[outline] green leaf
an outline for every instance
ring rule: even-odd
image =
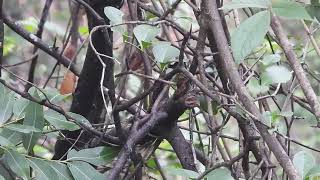
[[[134,28],[133,30],[134,34],[140,45],[142,50],[146,48],[147,47],[143,46],[143,42],[145,42],[150,43],[156,36],[160,31],[160,29],[159,27],[147,25],[143,24],[144,25],[139,25]]]
[[[0,180],[6,180],[1,174],[0,176]]]
[[[267,77],[272,83],[285,83],[291,79],[292,75],[292,73],[285,67],[283,66],[273,65],[268,67],[267,67],[264,73],[263,72],[263,76]]]
[[[37,20],[33,17],[29,17],[29,18],[22,20],[18,21],[17,23],[21,26],[28,31],[32,33],[36,32],[37,28],[38,28],[38,24]]]
[[[122,19],[124,15],[124,13],[120,10],[111,6],[108,6],[104,8],[104,12],[108,19],[112,22],[116,24],[122,23]]]
[[[277,0],[279,1],[273,1],[272,7],[272,11],[278,16],[287,17],[285,18],[293,19],[297,19],[312,20],[312,19],[304,7],[300,4],[296,2],[281,0]]]
[[[105,162],[105,163],[109,163],[113,161],[114,159],[118,154],[120,150],[119,148],[115,147],[110,147],[107,146],[103,147],[103,148],[99,155],[101,159],[102,158]]]
[[[67,112],[67,115],[71,116],[76,122],[85,124],[86,125],[90,127],[92,127],[91,123],[84,117],[81,115],[71,112]]]
[[[65,164],[54,161],[48,161],[47,163],[54,169],[57,174],[59,180],[73,180],[72,175],[67,165]]]
[[[43,107],[37,103],[30,101],[25,110],[25,117],[23,123],[23,125],[31,126],[35,128],[35,129],[39,129],[42,130],[44,126]],[[41,133],[33,131],[32,132],[28,134],[24,134],[22,138],[24,147],[28,151],[26,152],[30,152],[38,139],[41,135]],[[34,97],[40,99],[40,98],[36,90],[35,90],[33,94]]]
[[[111,6],[108,6],[104,8],[104,12],[106,16],[107,16],[110,21],[110,23],[111,25],[120,24],[123,22],[122,19],[124,15],[124,13],[120,10]],[[112,30],[113,31],[123,33],[125,33],[125,29],[122,25],[120,26],[116,26],[111,28]]]
[[[310,180],[319,179],[320,177],[320,166],[318,165],[315,166],[308,171],[305,176],[305,179],[309,178]]]
[[[15,144],[15,145],[21,142],[22,136],[22,134],[20,132],[14,131],[4,128],[2,128],[0,133],[0,137],[1,136],[5,138],[13,144]]]
[[[30,173],[30,169],[27,161],[25,157],[17,152],[9,149],[10,150],[7,150],[4,156],[4,160],[5,162],[8,166],[14,172],[19,176],[24,179],[29,179]]]
[[[19,98],[15,100],[13,107],[13,119],[16,120],[24,118],[25,114],[25,109],[29,103],[29,100],[28,100],[24,98]]]
[[[231,38],[231,46],[236,63],[241,63],[244,58],[252,52],[256,47],[262,43],[267,32],[269,28],[270,22],[270,12],[268,11],[263,11],[256,14],[242,22],[232,35]]]
[[[112,161],[117,155],[119,151],[118,149],[109,147],[95,147],[97,148],[82,149],[84,150],[77,151],[73,149],[68,153],[67,158],[68,161],[76,161],[76,160],[80,161],[84,161],[92,164],[97,166],[106,164],[112,162]]]
[[[78,31],[81,36],[86,35],[90,34],[89,33],[89,28],[86,26],[80,26],[78,29]]]
[[[16,48],[17,44],[16,39],[13,39],[15,38],[9,36],[5,36],[4,38],[3,51],[3,55],[6,56],[10,53],[14,52]]]
[[[35,172],[35,178],[41,180],[57,180],[58,178],[58,176],[54,168],[51,167],[49,163],[45,160],[43,160],[36,158],[31,158],[27,160],[29,161],[28,162],[31,167],[32,167]]]
[[[154,159],[150,159],[146,162],[146,166],[150,168],[150,170],[153,169],[154,171],[158,171],[155,169],[157,169],[157,165]]]
[[[0,125],[1,125],[7,122],[11,116],[13,111],[14,99],[15,101],[14,93],[12,92],[8,92],[6,88],[3,84],[0,84]]]
[[[293,158],[293,163],[296,168],[302,177],[305,178],[307,173],[308,173],[311,168],[314,167],[315,163],[315,160],[312,154],[303,151],[299,151],[301,152],[296,153]]]
[[[67,130],[72,131],[76,130],[80,128],[78,125],[73,122],[68,121],[65,116],[55,111],[48,109],[50,110],[45,111],[44,114],[44,118],[52,125],[57,129]]]
[[[33,126],[18,124],[10,124],[6,126],[5,125],[5,129],[9,129],[10,130],[15,131],[26,134],[33,133],[41,132],[41,130],[36,128]]]
[[[10,147],[14,147],[14,144],[8,139],[7,138],[0,135],[0,144],[1,146]]]
[[[247,7],[256,8],[263,8],[265,9],[272,5],[271,4],[270,0],[232,0],[232,2],[227,3],[220,9],[232,10],[230,9],[245,8],[249,8]]]
[[[102,174],[100,173],[89,164],[85,162],[79,161],[75,161],[67,164],[75,180],[103,180],[107,178]]]
[[[128,35],[128,32],[125,32],[122,34],[123,42],[129,42],[129,39],[132,38],[132,37]]]
[[[226,180],[234,180],[234,179],[231,175],[230,171],[226,168],[220,168],[216,169],[212,171],[204,177],[207,177],[209,179],[218,179],[216,180],[220,179],[223,180],[221,179]]]
[[[260,81],[254,78],[252,78],[247,85],[249,92],[254,96],[256,96],[260,94],[263,94],[269,91],[269,85],[262,82],[263,83],[258,82]]]
[[[141,43],[142,50],[145,49],[149,48],[152,44],[151,42],[143,41]]]
[[[160,63],[163,63],[172,62],[175,58],[179,56],[180,52],[178,49],[172,46],[171,45],[169,42],[161,42],[155,45],[154,45],[152,50],[156,60],[157,61]]]
[[[308,5],[310,6],[306,6],[306,10],[313,20],[315,17],[319,22],[320,20],[320,5]]]
[[[281,57],[279,54],[271,54],[273,55],[268,55],[264,56],[263,61],[262,59],[262,63],[264,66],[268,66],[276,63],[280,61]]]
[[[54,88],[50,89],[43,89],[41,90],[43,91],[39,94],[41,99],[46,99],[46,97],[48,98],[51,103],[58,103],[60,102],[68,96],[69,95],[61,95],[59,91],[57,89],[53,89]],[[44,92],[46,96],[45,98],[44,94],[42,92]]]
[[[187,178],[196,178],[200,175],[197,172],[185,169],[178,168],[172,167],[168,167],[170,168],[165,168],[165,169],[167,173],[172,175],[179,176]]]
[[[265,112],[263,112],[263,123],[269,127],[274,127],[276,123],[278,123],[281,117],[281,116],[278,112],[274,111],[273,112],[267,111]]]

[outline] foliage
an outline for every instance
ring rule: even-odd
[[[29,0],[3,3],[5,28],[0,30],[4,35],[0,40],[3,45],[1,62],[0,95],[0,179],[62,179],[129,179],[160,178],[173,179],[250,179],[270,177],[266,169],[276,165],[271,176],[290,178],[296,175],[305,180],[320,179],[319,151],[316,147],[319,143],[318,127],[320,127],[319,92],[319,32],[320,4],[319,0],[304,1],[282,0],[239,0],[223,1],[223,6],[214,7],[216,3],[208,0],[182,1],[125,2],[123,6],[117,1],[88,1],[77,8],[77,1],[53,2],[46,0],[44,4]],[[69,72],[77,81],[75,92],[64,94],[58,90]],[[113,63],[118,58],[121,63]],[[59,142],[65,147],[58,147]]]

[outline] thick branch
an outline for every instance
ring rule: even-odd
[[[94,49],[90,46],[88,48],[84,64],[78,82],[71,107],[71,111],[82,115],[88,119],[92,123],[98,123],[99,118],[104,108],[103,100],[100,89],[101,85],[100,82],[102,77],[104,77],[103,85],[108,89],[108,93],[111,100],[115,98],[113,67],[114,63],[112,59],[106,57],[97,57],[95,50],[99,52],[108,56],[108,57],[112,57],[112,41],[111,31],[105,29],[101,29],[94,33],[91,38]],[[96,4],[92,7],[100,16],[104,18],[104,22],[102,22],[93,15],[90,10],[87,10],[88,23],[90,31],[96,26],[110,23],[104,13],[104,9],[105,5],[115,5],[113,4],[107,4],[101,1],[102,4],[98,5]],[[56,159],[60,159],[68,150],[72,145],[70,141],[60,140],[56,144],[55,149],[56,155],[52,158]],[[67,138],[75,139],[80,135],[80,131],[68,131],[64,133]],[[84,133],[80,140],[86,142],[92,138],[92,137]],[[103,66],[101,63],[99,58],[101,58],[105,66],[105,72],[103,75]],[[84,143],[78,143],[76,147],[83,147]]]
[[[181,164],[184,169],[192,170],[197,172],[192,146],[184,137],[179,128],[175,123],[173,126],[169,127],[165,130],[163,134],[173,148],[179,159]]]
[[[166,118],[168,114],[164,112],[156,112],[149,115],[144,119],[140,120],[146,122],[143,126],[138,129],[137,130],[134,126],[125,144],[119,154],[117,160],[114,164],[113,168],[108,176],[108,179],[113,180],[119,179],[118,178],[120,173],[135,146],[148,132],[163,120],[166,119]]]
[[[286,56],[288,61],[294,72],[309,103],[313,112],[317,118],[318,122],[317,126],[320,127],[320,104],[316,95],[308,79],[307,78],[305,73],[295,53],[294,52],[293,48],[287,37],[287,35],[283,29],[281,24],[278,18],[273,15],[271,23],[271,26],[275,34],[279,40],[280,45],[282,48]]]
[[[262,137],[266,142],[270,149],[273,153],[290,178],[294,180],[296,179],[300,179],[297,171],[293,166],[292,162],[275,137],[269,134],[267,127],[260,122],[263,118],[259,110],[253,102],[253,99],[248,92],[242,81],[238,72],[231,53],[229,47],[225,33],[221,22],[221,18],[217,6],[216,1],[204,0],[206,9],[205,10],[209,19],[210,19],[209,27],[214,36],[215,41],[219,52],[219,55],[223,61],[223,69],[228,72],[228,75],[232,85],[236,92],[240,100],[248,111],[258,118],[254,122]]]

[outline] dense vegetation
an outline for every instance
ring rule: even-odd
[[[319,153],[320,103],[318,97],[320,93],[320,58],[319,37],[320,4],[319,0],[304,1],[284,0],[131,0],[72,0],[64,1],[42,0],[0,0],[1,9],[0,20],[0,179],[45,179],[49,180],[130,179],[175,179],[181,177],[188,179],[320,179]]]

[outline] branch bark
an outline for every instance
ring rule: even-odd
[[[84,116],[92,123],[97,123],[98,118],[104,108],[100,88],[100,81],[103,75],[104,77],[104,86],[108,88],[109,98],[115,98],[113,67],[114,63],[112,59],[104,57],[100,57],[106,65],[105,74],[102,74],[103,67],[91,46],[89,46],[81,74],[80,74],[70,111]],[[92,44],[98,52],[106,55],[112,58],[112,39],[112,34],[110,30],[100,30],[92,35]],[[95,4],[89,3],[99,16],[104,17],[104,22],[96,18],[88,9],[87,13],[89,30],[91,31],[95,26],[102,25],[101,23],[109,24],[109,21],[104,13],[104,7],[108,5],[118,6],[118,4],[109,4],[100,0],[100,4]],[[53,159],[61,159],[68,150],[72,144],[70,141],[64,140],[58,140],[55,147],[55,154]],[[67,138],[75,139],[80,135],[80,130],[76,131],[65,131],[63,132]],[[93,138],[84,132],[83,135],[80,139],[85,142]],[[81,148],[86,144],[78,143],[77,142],[76,147]],[[112,3],[118,3],[117,1]]]
[[[279,40],[280,45],[282,48],[288,60],[290,65],[293,70],[304,93],[312,110],[318,121],[317,124],[318,129],[320,126],[320,104],[317,97],[300,63],[295,53],[294,52],[293,48],[287,37],[287,35],[283,29],[281,24],[278,18],[274,15],[272,15],[272,17],[271,26],[276,36]]]
[[[290,178],[290,179],[296,180],[300,179],[299,175],[292,162],[275,137],[269,133],[267,127],[263,124],[261,122],[263,118],[259,110],[254,103],[253,99],[248,92],[241,79],[233,59],[221,21],[221,19],[216,1],[204,0],[205,5],[206,9],[205,10],[210,21],[209,28],[213,35],[219,52],[219,55],[223,61],[223,69],[227,72],[232,85],[236,92],[240,100],[248,111],[254,115],[255,115],[257,119],[254,122],[262,137],[266,142],[268,146],[275,156],[278,161],[284,169]]]

